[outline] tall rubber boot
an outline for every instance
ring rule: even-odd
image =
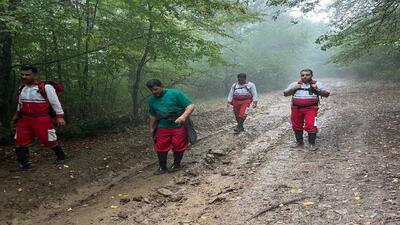
[[[184,153],[183,151],[181,152],[175,152],[173,153],[174,157],[174,161],[170,169],[170,172],[174,172],[180,169],[181,167],[181,161],[183,157]]]
[[[17,161],[18,161],[20,169],[28,169],[30,167],[29,160],[29,149],[26,147],[17,147],[16,150]]]
[[[235,133],[239,132],[240,128],[239,130],[239,124],[240,118],[239,117],[235,117],[237,124],[235,128],[234,127],[234,131]]]
[[[168,152],[157,152],[158,160],[159,164],[159,168],[154,172],[154,175],[159,175],[163,174],[167,172],[167,156]]]
[[[317,150],[317,148],[315,144],[316,140],[316,135],[318,134],[314,133],[308,133],[308,139],[309,145],[309,149],[313,151]]]
[[[63,164],[65,159],[65,154],[61,147],[58,145],[52,148],[52,149],[57,157],[56,160],[56,162],[54,163],[59,164]]]
[[[301,131],[295,131],[294,134],[295,134],[296,142],[293,146],[290,147],[294,148],[302,148],[304,147],[303,132]]]
[[[239,118],[238,121],[239,119],[238,124],[239,132],[245,131],[244,130],[244,126],[243,126],[245,119],[243,118]]]

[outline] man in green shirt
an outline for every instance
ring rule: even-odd
[[[188,146],[188,138],[186,130],[183,125],[193,111],[194,109],[194,105],[188,96],[176,89],[168,88],[164,88],[164,87],[160,80],[152,79],[147,82],[146,85],[153,94],[148,99],[150,117],[149,121],[150,125],[150,132],[152,133],[154,141],[154,148],[157,153],[159,162],[159,169],[154,173],[158,175],[167,172],[167,155],[169,150],[172,150],[174,155],[174,162],[170,169],[171,172],[180,169],[180,163],[183,157],[184,152]]]

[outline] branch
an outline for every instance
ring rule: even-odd
[[[254,215],[248,219],[246,220],[249,221],[269,211],[271,211],[280,207],[282,207],[282,205],[287,205],[295,203],[303,200],[309,198],[307,197],[303,197],[295,199],[282,203],[276,204],[270,207],[263,209],[259,211]]]
[[[110,44],[100,47],[87,51],[83,52],[68,56],[64,58],[58,59],[51,61],[45,62],[41,62],[33,63],[33,65],[46,65],[60,62],[69,60],[77,57],[91,53],[100,51],[108,48],[109,47],[114,45],[116,43],[110,43]],[[140,35],[129,40],[127,41],[131,41],[143,37],[143,35]],[[11,68],[19,67],[23,65],[21,64],[16,64],[11,66],[13,67]]]

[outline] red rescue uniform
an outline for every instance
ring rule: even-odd
[[[34,137],[37,137],[42,144],[50,148],[58,145],[57,138],[52,119],[49,114],[51,108],[53,108],[56,113],[57,118],[63,118],[64,113],[55,90],[53,86],[48,84],[44,86],[46,93],[47,99],[42,96],[39,90],[40,81],[36,81],[33,85],[23,87],[18,97],[18,104],[17,113],[22,114],[22,118],[18,120],[16,127],[16,134],[15,138],[17,147],[28,147],[33,141]]]

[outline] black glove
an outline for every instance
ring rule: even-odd
[[[309,89],[309,94],[312,94],[313,93],[317,95],[319,94],[320,89],[312,87],[311,85]]]

